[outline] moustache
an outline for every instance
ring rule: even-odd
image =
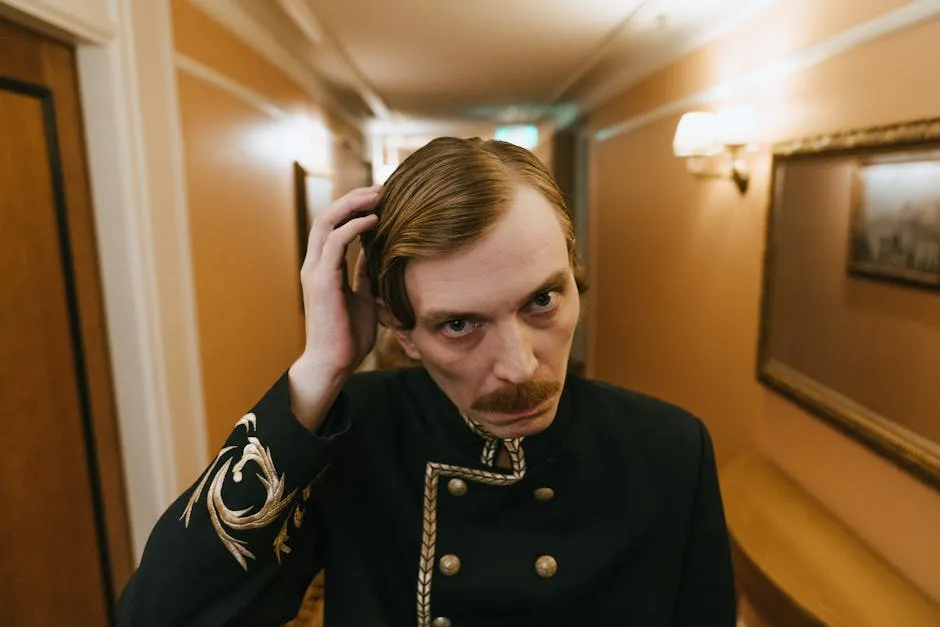
[[[478,399],[472,404],[471,409],[482,412],[509,413],[519,413],[533,410],[557,394],[561,388],[561,384],[556,381],[529,381],[524,383],[492,392]]]

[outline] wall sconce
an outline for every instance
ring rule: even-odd
[[[744,156],[756,134],[756,113],[752,108],[744,106],[729,106],[720,108],[717,114],[703,111],[690,112],[683,115],[677,127],[673,142],[673,149],[675,156],[686,159],[686,169],[697,178],[727,178],[733,181],[742,195],[747,191],[750,175],[749,168]],[[715,167],[715,158],[724,154],[728,163],[723,166]]]

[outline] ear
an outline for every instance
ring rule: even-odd
[[[390,310],[385,301],[381,299],[377,299],[376,303],[379,320],[382,325],[393,331],[400,346],[409,358],[416,361],[421,361],[421,356],[412,339],[412,331],[404,329],[402,325]]]

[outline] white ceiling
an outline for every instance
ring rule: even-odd
[[[342,106],[359,116],[378,118],[427,118],[538,121],[574,105],[591,108],[770,4],[774,0],[464,0],[226,0],[270,34],[289,55],[309,69]]]
[[[643,0],[568,0],[551,2],[544,0],[409,0],[379,4],[372,0],[305,0],[323,24],[332,31],[357,66],[392,110],[421,115],[461,115],[476,105],[509,105],[515,103],[544,103],[554,100],[554,91],[570,77],[610,31],[640,5]]]

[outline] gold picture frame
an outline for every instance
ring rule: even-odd
[[[935,118],[857,130],[846,131],[781,142],[774,146],[767,218],[757,366],[757,377],[760,382],[907,471],[927,485],[940,490],[940,439],[923,437],[914,431],[876,411],[775,354],[787,352],[773,346],[781,322],[774,319],[780,241],[776,232],[784,202],[784,184],[789,167],[837,159],[851,161],[855,170],[850,182],[849,228],[844,274],[854,280],[886,282],[898,286],[890,289],[914,290],[927,299],[940,298],[940,294],[929,288],[940,287],[940,273],[934,285],[931,273],[906,271],[897,260],[892,272],[883,264],[865,263],[852,248],[854,235],[866,224],[866,209],[871,209],[871,200],[865,197],[865,172],[882,164],[936,162],[940,169],[940,118]],[[791,177],[798,175],[795,169],[789,172]],[[931,312],[935,305],[931,299]]]

